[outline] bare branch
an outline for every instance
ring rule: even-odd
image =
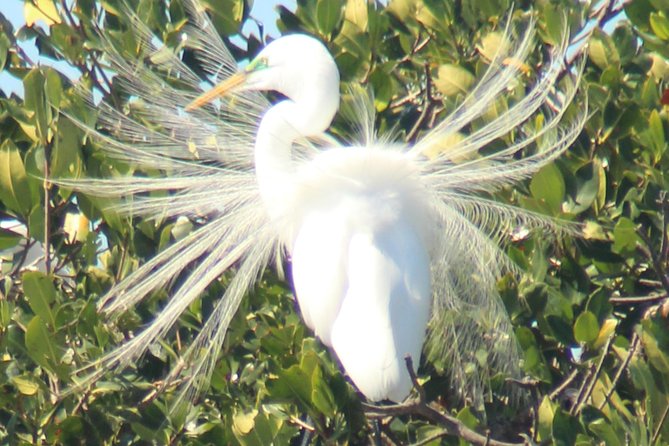
[[[579,371],[578,369],[574,369],[570,375],[556,388],[548,395],[549,399],[553,400],[569,386],[575,379],[578,375]]]
[[[570,414],[573,415],[578,415],[583,405],[591,395],[598,377],[601,371],[605,359],[608,354],[611,342],[614,337],[610,335],[605,345],[599,361],[596,367],[588,376],[585,380],[581,388],[575,405],[571,407]]]
[[[609,299],[609,303],[616,305],[630,305],[655,302],[661,301],[669,297],[669,294],[662,294],[658,295],[641,296],[627,297],[613,297]]]
[[[632,342],[627,356],[623,362],[618,369],[612,381],[610,389],[607,392],[603,401],[599,404],[598,409],[601,410],[608,402],[614,391],[616,386],[622,375],[622,374],[627,368],[638,347],[640,339],[638,335],[634,333]]]
[[[419,396],[419,400],[409,400],[402,404],[383,406],[379,406],[363,404],[364,409],[367,416],[373,418],[384,418],[389,416],[412,415],[420,416],[437,425],[444,427],[444,431],[439,433],[436,438],[450,435],[458,437],[475,445],[484,446],[520,446],[525,444],[524,442],[520,443],[510,443],[491,439],[489,432],[485,435],[480,434],[465,426],[461,421],[447,413],[442,412],[443,408],[434,402],[428,403],[424,400],[425,396],[424,390],[417,380],[413,367],[412,359],[408,356],[405,359],[410,376]]]
[[[656,443],[659,438],[661,431],[662,428],[669,414],[669,402],[668,402],[662,415],[655,431],[651,440],[651,445],[657,444]]]

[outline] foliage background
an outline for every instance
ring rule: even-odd
[[[26,0],[26,26],[16,30],[0,13],[0,68],[23,80],[25,97],[0,95],[0,241],[2,264],[0,283],[0,443],[5,444],[274,444],[371,443],[373,430],[355,390],[340,373],[335,358],[302,326],[288,287],[271,270],[244,303],[231,326],[224,351],[210,386],[187,411],[170,411],[173,387],[155,394],[182,346],[200,326],[227,282],[225,276],[182,316],[179,329],[132,369],[103,379],[95,388],[67,393],[73,383],[72,372],[136,331],[156,312],[169,291],[164,289],[111,325],[95,312],[95,303],[108,287],[193,227],[192,222],[119,217],[106,208],[106,201],[51,184],[42,178],[76,178],[134,171],[110,158],[57,108],[94,125],[96,117],[88,112],[67,78],[51,68],[35,66],[16,43],[34,37],[41,54],[68,62],[82,73],[82,83],[121,108],[127,99],[106,67],[92,24],[118,34],[130,32],[117,0]],[[597,28],[589,45],[580,107],[587,101],[592,118],[569,153],[520,187],[502,192],[502,199],[560,218],[582,222],[582,236],[553,242],[538,234],[513,234],[508,244],[509,255],[524,271],[523,278],[502,277],[499,284],[524,354],[526,399],[515,407],[494,393],[484,408],[457,399],[444,376],[444,363],[423,361],[418,375],[430,401],[468,427],[500,440],[549,444],[669,444],[669,398],[668,261],[667,106],[669,102],[669,3],[665,0],[632,0],[624,4],[575,5],[569,0],[515,2],[515,15],[533,8],[538,21],[538,43],[554,43],[565,13],[575,31],[586,21]],[[336,57],[344,84],[367,84],[374,90],[380,129],[399,124],[403,137],[410,141],[453,108],[483,72],[493,33],[512,3],[504,0],[391,0],[388,5],[362,0],[300,0],[294,13],[281,8],[279,26],[284,31],[302,30],[322,38]],[[388,444],[467,444],[444,425],[413,414],[382,418],[382,440]],[[137,13],[170,48],[177,48],[185,17],[180,0],[142,0],[130,2]],[[249,5],[241,0],[205,0],[221,35],[235,35],[248,17]],[[338,118],[332,131],[345,135],[348,123]],[[262,42],[248,38],[249,55],[258,51]],[[187,63],[199,69],[187,48],[182,54]],[[535,72],[541,56],[539,50],[527,71]],[[234,47],[239,61],[249,57],[245,51]],[[314,428],[312,437],[304,437],[304,426]],[[37,17],[49,26],[32,26]]]

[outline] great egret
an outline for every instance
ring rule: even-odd
[[[214,311],[184,355],[184,365],[191,368],[185,389],[189,390],[212,372],[230,321],[244,295],[271,259],[280,257],[285,249],[291,254],[296,295],[304,321],[325,344],[332,347],[352,381],[370,401],[405,399],[412,386],[403,358],[409,353],[417,364],[427,333],[430,353],[445,356],[462,388],[476,390],[485,381],[485,372],[462,372],[478,350],[485,348],[488,365],[510,372],[517,368],[517,349],[509,321],[496,290],[496,279],[511,265],[497,241],[513,225],[555,227],[548,219],[483,196],[529,176],[567,150],[584,125],[584,111],[563,126],[559,124],[575,95],[578,78],[559,91],[556,86],[568,40],[566,34],[525,96],[494,119],[440,151],[434,148],[485,112],[515,83],[533,45],[533,21],[516,40],[508,24],[498,50],[478,84],[449,116],[411,146],[374,137],[373,116],[366,101],[358,99],[357,118],[365,140],[348,148],[331,139],[327,149],[315,148],[306,138],[322,138],[339,106],[339,75],[333,58],[318,40],[304,35],[283,36],[271,43],[243,70],[234,75],[236,64],[198,4],[188,3],[194,25],[187,31],[189,45],[197,51],[205,68],[226,80],[198,98],[191,93],[200,89],[201,80],[172,52],[155,46],[148,29],[135,19],[135,31],[153,52],[148,58],[154,69],[119,52],[107,39],[109,57],[130,95],[137,97],[137,120],[102,104],[100,122],[112,131],[107,136],[90,129],[112,155],[140,166],[162,169],[169,175],[159,178],[94,179],[77,186],[90,193],[115,195],[168,190],[169,196],[136,198],[126,209],[147,216],[208,215],[208,222],[152,259],[110,290],[99,306],[111,316],[129,308],[194,261],[200,261],[147,328],[96,363],[101,366],[90,377],[97,378],[110,367],[126,367],[172,327],[183,310],[215,279],[236,264],[236,273]],[[490,153],[479,149],[513,130],[517,133],[507,147]],[[270,107],[255,90],[274,90],[287,98]],[[521,125],[540,112],[545,117],[542,128],[524,133]],[[188,89],[175,88],[156,73],[168,72]],[[206,105],[223,94],[234,94],[231,105]],[[169,379],[181,372],[176,367]]]

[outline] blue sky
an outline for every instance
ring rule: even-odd
[[[275,7],[278,3],[287,6],[290,10],[295,10],[296,4],[296,0],[263,0],[253,2],[253,7],[251,13],[252,17],[264,24],[265,33],[272,36],[278,36],[279,34],[276,24],[277,15]],[[25,23],[23,13],[24,0],[0,0],[0,11],[13,25],[16,31]],[[22,47],[33,61],[38,61],[40,64],[52,66],[61,72],[69,76],[76,76],[79,72],[70,67],[66,62],[58,62],[49,58],[39,57],[37,50],[32,42],[25,42]],[[8,95],[15,93],[22,96],[23,90],[21,81],[15,78],[8,73],[4,72],[0,72],[0,88]],[[245,34],[256,32],[256,26],[250,22],[243,31]]]

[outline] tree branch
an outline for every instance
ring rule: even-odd
[[[665,293],[669,294],[669,278],[660,257],[656,255],[652,248],[653,244],[640,227],[637,231],[637,233],[646,246],[637,243],[637,247],[651,262],[654,270],[664,289]]]
[[[583,405],[591,395],[598,377],[601,371],[605,359],[608,353],[613,337],[610,335],[605,345],[600,359],[596,367],[586,378],[579,392],[575,405],[571,407],[570,414],[573,415],[578,415]]]
[[[363,404],[366,415],[372,418],[382,418],[390,416],[411,415],[421,416],[431,422],[444,427],[444,431],[439,433],[437,438],[449,435],[455,436],[478,446],[520,446],[526,443],[510,443],[491,439],[489,435],[483,435],[476,432],[466,426],[458,419],[446,413],[442,412],[443,408],[434,402],[430,403],[425,401],[425,391],[419,383],[415,374],[411,357],[407,356],[405,359],[407,368],[415,388],[418,393],[418,399],[409,400],[402,404],[383,406],[379,406]]]
[[[430,113],[430,111],[433,105],[432,90],[432,80],[431,78],[429,64],[425,64],[426,85],[425,90],[425,97],[423,109],[418,119],[406,137],[406,142],[414,142],[419,131],[427,119]]]
[[[616,305],[630,305],[655,302],[663,300],[669,297],[669,294],[662,294],[658,295],[643,296],[621,297],[615,297],[609,298],[609,303]]]
[[[619,381],[623,373],[627,368],[638,347],[640,339],[638,335],[634,333],[632,342],[627,356],[621,365],[618,369],[612,381],[610,389],[607,392],[603,401],[597,406],[600,411],[608,402],[614,391],[618,381]]]
[[[49,174],[50,176],[49,162],[51,154],[51,142],[47,142],[44,148],[44,177],[43,182],[44,204],[44,245],[45,271],[47,275],[51,273],[50,242],[50,187]]]
[[[655,445],[660,436],[661,430],[669,414],[669,402],[667,402],[667,405],[662,415],[655,431],[651,440],[651,445]]]

